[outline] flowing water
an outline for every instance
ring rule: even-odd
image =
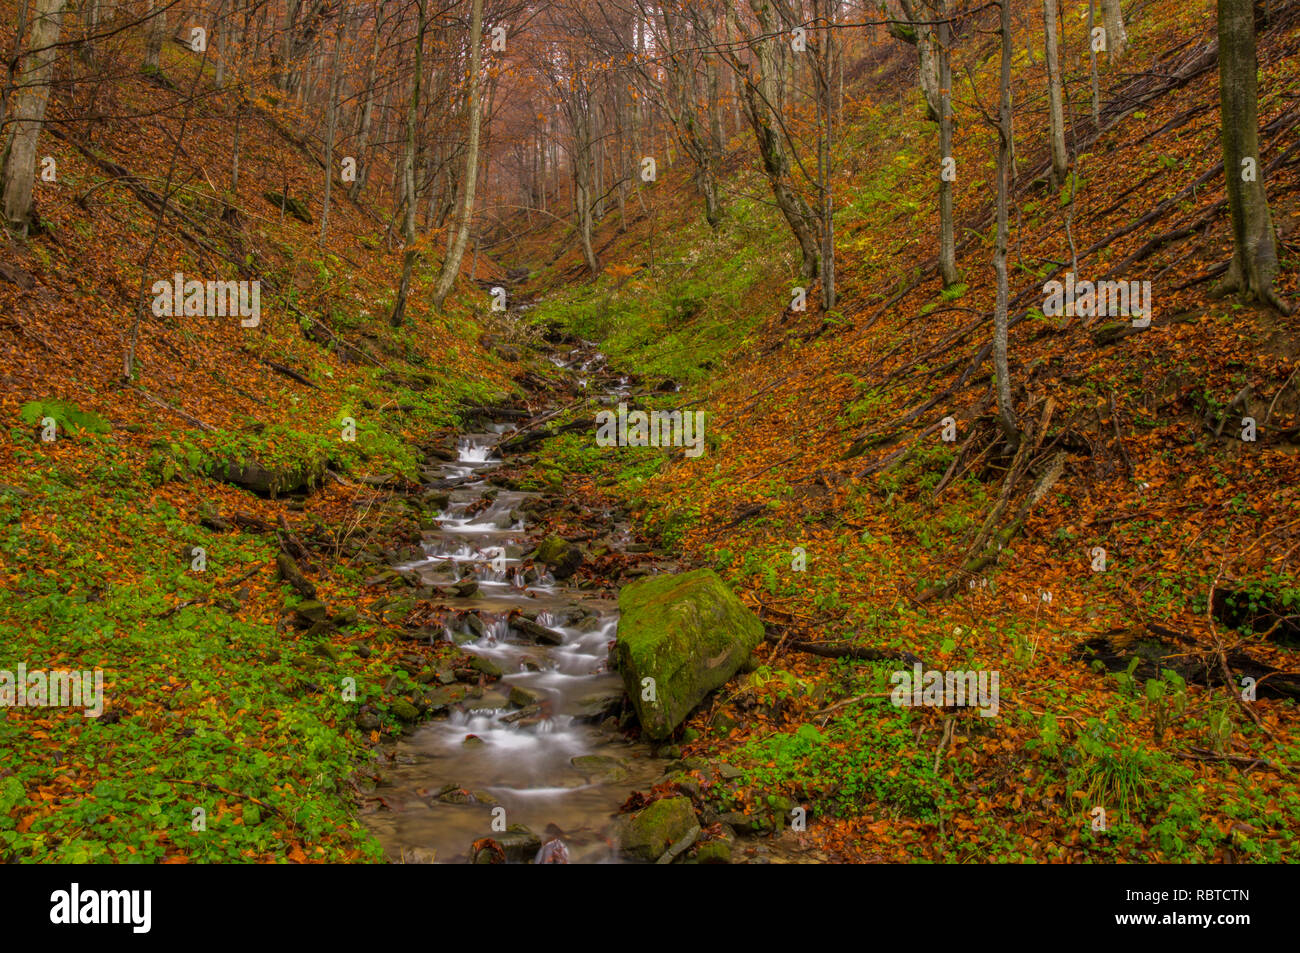
[[[491,487],[485,478],[502,462],[496,447],[511,425],[503,424],[460,438],[457,458],[432,472],[433,486],[451,493],[436,530],[424,534],[425,559],[401,568],[419,573],[422,582],[445,589],[475,578],[479,591],[468,597],[442,600],[450,611],[441,637],[458,642],[463,652],[490,660],[505,673],[499,682],[488,684],[479,696],[454,705],[448,717],[427,722],[395,746],[393,766],[378,792],[385,807],[364,816],[392,860],[468,861],[473,842],[489,836],[506,846],[511,860],[593,862],[618,860],[608,832],[614,813],[632,791],[645,789],[663,773],[665,761],[651,756],[648,745],[627,742],[608,713],[622,695],[621,678],[609,669],[608,655],[618,624],[613,596],[557,583],[550,575],[524,568],[524,557],[538,541],[519,508],[532,494]],[[552,360],[582,375],[593,370],[593,359],[571,356]],[[610,401],[627,392],[621,380],[603,396]],[[536,625],[521,633],[515,612]],[[613,542],[627,542],[626,532],[618,527]],[[514,825],[524,825],[537,840],[522,834]]]

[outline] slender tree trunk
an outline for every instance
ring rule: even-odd
[[[79,56],[82,61],[91,65],[96,59],[96,35],[101,17],[100,0],[83,0],[82,9],[82,16],[86,39],[79,45]]]
[[[758,78],[753,77],[750,65],[741,61],[732,51],[725,53],[740,82],[746,115],[753,129],[765,172],[776,203],[800,247],[802,256],[800,273],[802,278],[810,281],[818,277],[820,270],[820,250],[814,223],[816,217],[807,203],[791,186],[789,181],[791,165],[781,134],[775,126],[770,104],[776,97],[775,83],[778,78],[778,62],[772,50],[773,37],[777,34],[775,16],[765,0],[749,0],[763,36],[756,41]]]
[[[1057,29],[1058,25],[1057,0],[1044,0],[1043,6],[1045,34],[1045,55],[1048,83],[1049,105],[1049,136],[1051,145],[1052,181],[1053,188],[1059,188],[1066,180],[1069,168],[1069,162],[1066,149],[1064,119],[1062,100],[1062,85],[1058,50]]]
[[[592,198],[590,182],[591,164],[589,134],[584,127],[583,136],[584,147],[575,157],[574,180],[574,211],[578,220],[581,245],[585,262],[591,274],[596,275],[600,270],[600,263],[595,253],[592,236],[593,232]]]
[[[218,89],[224,88],[225,83],[226,59],[229,49],[233,45],[228,42],[230,30],[226,22],[226,7],[225,0],[221,0],[218,5],[215,19],[213,23],[211,41],[215,48],[214,57],[214,86]],[[233,9],[230,15],[233,20]]]
[[[3,194],[5,219],[9,226],[18,230],[25,236],[32,221],[33,198],[38,142],[45,116],[57,52],[56,45],[67,0],[36,0],[28,45],[30,52],[26,57],[12,109],[13,132],[3,159]]]
[[[602,113],[602,109],[598,106],[592,110],[595,124],[593,138],[596,145],[593,155],[594,163],[594,186],[595,204],[594,217],[597,222],[602,221],[606,213],[605,204],[605,143],[606,139]]]
[[[327,236],[334,168],[333,166],[339,92],[341,77],[339,62],[345,10],[341,9],[339,15],[339,26],[335,33],[333,53],[331,63],[331,77],[328,88],[326,144],[324,162],[324,187],[323,191],[320,242],[323,246]]]
[[[403,234],[405,245],[401,278],[391,320],[393,327],[402,327],[416,258],[418,254],[416,247],[416,199],[415,190],[416,126],[418,119],[423,69],[423,49],[427,21],[426,0],[417,0],[417,23],[416,44],[411,96],[408,107],[405,152],[402,177],[404,208],[404,221]]]
[[[370,154],[371,150],[369,145],[370,135],[367,131],[365,157],[361,163],[357,179],[354,185],[355,192],[351,195],[354,200],[358,199],[367,186],[373,164]],[[381,118],[381,133],[385,131],[390,124],[387,120],[387,106],[389,98],[389,90],[385,89],[383,97],[380,102],[378,113]]]
[[[955,237],[953,205],[953,177],[955,173],[955,160],[952,155],[953,121],[951,97],[951,26],[948,22],[948,0],[939,0],[936,11],[940,22],[936,28],[937,52],[939,72],[940,98],[939,121],[941,166],[939,182],[940,231],[939,268],[945,289],[960,282],[960,274],[956,266]]]
[[[818,38],[816,70],[821,127],[819,131],[818,174],[821,197],[821,270],[823,311],[832,311],[837,304],[832,151],[834,133],[836,73],[838,66],[837,36],[834,27],[836,0],[818,0],[814,4],[814,13],[828,26]]]
[[[719,157],[724,153],[726,145],[722,121],[722,108],[720,100],[720,89],[719,74],[714,56],[706,55],[705,60],[708,116],[709,120],[710,146],[714,155]],[[712,42],[711,35],[708,42]]]
[[[1222,146],[1227,190],[1233,234],[1233,254],[1226,277],[1214,290],[1218,296],[1238,291],[1246,301],[1260,300],[1288,314],[1290,309],[1277,294],[1274,285],[1278,264],[1275,236],[1263,178],[1264,170],[1259,148],[1256,46],[1252,0],[1218,0],[1218,21]]]
[[[1011,42],[1010,0],[1000,0],[1001,55],[999,123],[999,148],[997,168],[997,227],[994,266],[996,272],[997,286],[993,350],[996,380],[996,398],[999,422],[1011,446],[1015,448],[1019,441],[1019,429],[1012,404],[1008,354],[1008,283],[1007,264],[1009,181],[1012,167]]]
[[[355,201],[361,193],[368,178],[369,160],[369,145],[375,102],[375,76],[379,53],[384,10],[384,3],[379,3],[377,10],[371,52],[368,62],[364,87],[365,96],[358,133],[358,143],[356,151],[356,159],[361,168],[349,190],[350,197]]]
[[[443,263],[433,296],[435,307],[440,310],[457,277],[467,244],[473,212],[478,169],[481,128],[480,91],[480,71],[482,36],[482,0],[472,0],[470,46],[470,64],[468,98],[468,141],[461,200],[453,226],[454,239]]]
[[[241,141],[242,97],[241,93],[241,100],[235,108],[231,169],[231,192],[236,205],[238,202],[239,172],[239,164]]]
[[[1087,25],[1090,62],[1090,80],[1092,116],[1094,128],[1100,132],[1100,93],[1097,51],[1093,45],[1092,34],[1095,24],[1095,14],[1096,0],[1089,0]]]

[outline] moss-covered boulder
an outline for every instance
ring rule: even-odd
[[[562,580],[571,577],[583,560],[582,551],[575,545],[558,536],[553,535],[548,537],[539,545],[534,558],[550,567],[552,574],[556,579]]]
[[[730,843],[722,838],[705,842],[697,847],[696,862],[702,864],[731,864],[732,847]]]
[[[402,698],[394,698],[389,705],[390,710],[396,717],[405,722],[416,722],[419,718],[419,710],[408,701]]]
[[[680,574],[653,576],[631,583],[621,591],[619,601],[620,616],[615,650],[618,666],[644,733],[654,740],[666,739],[708,693],[722,685],[740,668],[763,637],[763,623],[747,609],[712,570],[702,569]]]
[[[620,817],[618,825],[619,844],[624,852],[643,861],[653,863],[698,825],[689,797],[671,797],[657,800],[636,814]]]

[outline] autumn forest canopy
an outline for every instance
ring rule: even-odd
[[[1300,825],[1300,490],[1300,0],[552,0],[0,0],[0,421],[0,860],[19,863],[992,863],[1145,864],[1294,862]],[[56,925],[110,917],[97,895],[66,893],[36,911]],[[1227,891],[1182,912],[1234,925],[1251,900]],[[1168,914],[1155,886],[1094,911]]]

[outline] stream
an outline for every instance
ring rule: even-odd
[[[418,574],[422,584],[468,593],[440,599],[448,610],[441,638],[457,642],[468,663],[502,671],[500,681],[470,686],[445,716],[424,723],[396,744],[380,792],[385,807],[362,816],[394,862],[471,862],[476,840],[492,838],[511,862],[618,862],[610,831],[613,816],[631,792],[647,788],[664,773],[666,760],[653,757],[649,745],[626,741],[616,716],[623,694],[622,680],[607,664],[619,617],[613,592],[583,589],[524,564],[540,538],[523,509],[536,494],[493,486],[488,478],[502,463],[497,444],[515,428],[506,422],[460,437],[456,458],[429,469],[430,487],[449,493],[448,502],[422,540],[426,558],[397,568]],[[600,357],[578,350],[551,360],[574,373],[583,389]],[[616,524],[611,540],[616,548],[632,542],[625,526]],[[612,402],[627,393],[621,380],[600,399]]]

